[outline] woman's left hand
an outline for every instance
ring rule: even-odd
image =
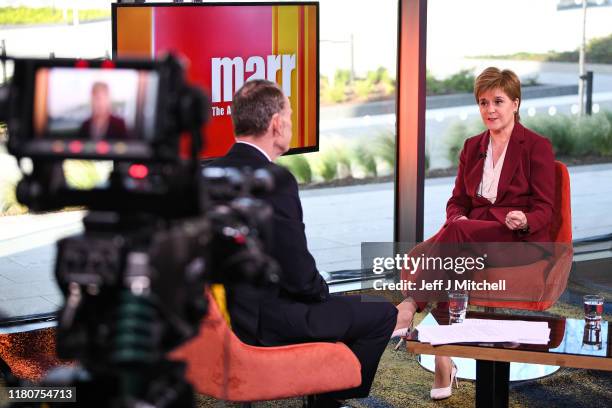
[[[505,223],[507,227],[511,230],[523,230],[528,227],[527,218],[524,212],[520,211],[510,211],[506,216]]]

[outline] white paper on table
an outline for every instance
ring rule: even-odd
[[[550,333],[547,322],[538,322],[510,320],[470,319],[465,319],[463,323],[450,325],[429,326],[425,325],[420,325],[416,328],[419,332],[419,341],[429,343],[433,345],[456,343],[479,342],[514,342],[526,344],[548,344]]]
[[[517,336],[516,342],[526,344],[546,344],[549,342],[550,334],[550,329],[547,322],[541,321],[506,320],[480,319],[466,319],[463,321],[469,325],[490,325],[494,327],[498,327],[502,326],[510,330],[514,330],[516,332]]]

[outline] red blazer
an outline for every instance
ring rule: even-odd
[[[461,152],[458,171],[452,195],[447,204],[447,222],[464,215],[471,219],[494,219],[504,225],[506,215],[509,211],[520,210],[526,214],[529,228],[527,232],[517,232],[517,240],[543,242],[550,242],[549,230],[552,219],[555,189],[554,156],[551,144],[549,140],[524,127],[518,121],[514,126],[507,148],[498,187],[497,197],[494,205],[476,193],[483,176],[483,167],[490,136],[488,129],[483,133],[467,139]]]
[[[126,125],[124,120],[119,117],[114,115],[110,115],[107,129],[105,133],[100,139],[128,139],[128,133]],[[81,124],[78,134],[78,137],[83,140],[91,138],[90,130],[91,126],[92,118],[90,117]]]

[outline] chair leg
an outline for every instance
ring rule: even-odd
[[[311,408],[313,407],[315,402],[315,398],[314,395],[310,395],[302,398],[303,402],[303,408]]]
[[[245,402],[241,404],[241,408],[252,408],[252,403],[250,402]]]

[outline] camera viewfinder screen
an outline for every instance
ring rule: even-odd
[[[159,80],[157,72],[131,69],[59,68],[39,68],[36,73],[34,97],[33,126],[35,139],[79,139],[85,141],[148,141],[154,136],[155,118]]]

